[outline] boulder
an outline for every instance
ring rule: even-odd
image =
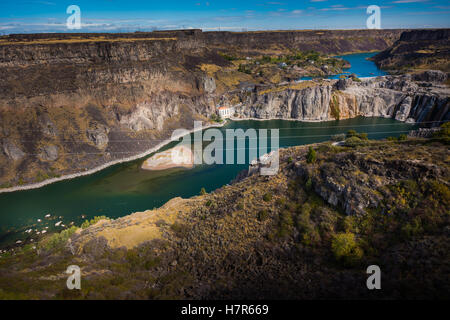
[[[41,147],[41,151],[39,155],[39,157],[41,160],[48,161],[55,161],[58,157],[58,150],[57,146],[51,145],[47,146]]]
[[[14,161],[16,161],[21,160],[24,156],[25,158],[25,153],[15,144],[12,142],[8,140],[3,142],[3,152],[5,153],[7,157]]]

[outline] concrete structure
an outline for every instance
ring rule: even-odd
[[[233,107],[229,107],[221,106],[223,107],[219,107],[218,110],[220,117],[224,119],[227,118],[229,118],[233,116],[235,112],[235,108]]]

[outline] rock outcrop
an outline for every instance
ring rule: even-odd
[[[322,121],[351,118],[359,116],[392,118],[400,121],[417,122],[433,122],[437,127],[440,123],[450,120],[450,89],[445,86],[412,81],[410,76],[388,76],[362,80],[358,82],[347,79],[341,79],[337,81],[323,81],[303,89],[267,90],[262,93],[256,91],[249,95],[243,92],[240,96],[242,105],[236,107],[236,112],[243,118],[270,119],[274,118],[303,120],[308,121]]]
[[[410,72],[417,70],[431,69],[438,70],[445,72],[450,72],[450,64],[448,58],[450,54],[450,29],[438,29],[434,30],[430,29],[428,30],[413,30],[402,33],[400,39],[391,46],[374,57],[375,63],[381,68],[401,73]]]

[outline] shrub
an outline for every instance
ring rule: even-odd
[[[361,140],[368,140],[368,134],[366,133],[359,133],[358,136]]]
[[[362,250],[359,247],[355,239],[355,235],[353,233],[348,232],[336,234],[333,238],[331,246],[333,253],[337,260],[341,261],[347,264],[352,264],[356,262],[362,258],[363,254]]]
[[[433,137],[442,140],[442,142],[447,143],[445,144],[450,144],[450,122],[447,122],[440,126],[441,129],[435,133],[434,133]]]
[[[349,130],[347,133],[346,137],[349,138],[356,136],[357,136],[357,132],[354,130]]]
[[[214,113],[214,115],[213,113],[210,117],[210,121],[211,120],[215,122],[220,123],[223,121],[220,115]]]
[[[71,236],[75,233],[78,228],[76,226],[72,226],[72,227],[62,231],[60,233],[56,233],[51,236],[48,240],[44,242],[44,247],[47,249],[53,249],[65,244]]]
[[[84,221],[81,226],[82,229],[85,229],[101,220],[108,220],[110,219],[105,216],[95,216],[93,219]]]
[[[200,195],[205,195],[207,193],[204,187],[202,187],[200,191]]]
[[[307,156],[307,163],[313,163],[315,162],[317,157],[316,152],[310,145],[309,150]]]
[[[355,147],[363,144],[362,140],[359,138],[355,136],[353,136],[351,137],[346,139],[345,144],[345,146],[351,147]]]
[[[270,193],[266,193],[265,195],[264,193],[263,200],[266,202],[268,202],[272,200],[272,194]]]
[[[341,141],[345,140],[346,136],[345,134],[335,134],[337,135],[333,135],[331,138],[332,141]]]
[[[188,233],[190,229],[186,224],[178,223],[180,222],[174,222],[170,227],[170,228],[178,237],[182,237]]]
[[[408,138],[406,134],[401,134],[398,138],[399,141],[404,141],[408,139],[406,138]]]
[[[368,134],[366,133],[359,133],[354,130],[349,130],[346,135],[347,139],[349,138],[356,137],[362,140],[368,140]]]
[[[269,216],[267,211],[268,210],[264,209],[260,211],[259,210],[258,216],[258,220],[262,222],[266,220],[267,220],[268,216]]]
[[[311,191],[312,189],[312,182],[311,178],[308,178],[307,183],[306,181],[305,187],[307,191]]]
[[[280,237],[284,237],[290,235],[292,228],[291,228],[294,224],[293,222],[292,215],[289,211],[285,210],[283,210],[280,214],[279,218],[278,235]]]

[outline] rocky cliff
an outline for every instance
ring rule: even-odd
[[[314,81],[260,90],[256,87],[250,96],[246,91],[240,94],[239,99],[242,104],[236,110],[238,115],[245,118],[269,119],[273,118],[302,120],[309,121],[322,121],[353,118],[359,116],[393,118],[400,121],[417,122],[433,122],[437,125],[450,119],[450,89],[445,85],[426,82],[414,81],[411,76],[396,77],[390,76],[354,81],[350,79]]]
[[[446,72],[450,72],[450,63],[449,59],[450,51],[450,29],[438,29],[434,30],[414,30],[403,33],[398,41],[391,46],[374,57],[374,61],[381,68],[401,73],[426,70],[427,69],[434,69]]]
[[[308,160],[308,145],[280,150],[280,169],[275,176],[267,177],[254,174],[210,193],[188,199],[175,198],[160,208],[132,214],[116,220],[101,218],[47,237],[39,241],[0,255],[0,299],[293,299],[446,299],[449,295],[449,236],[450,174],[448,160],[448,125],[443,140],[410,139],[402,141],[375,141],[365,140],[354,146],[336,146],[326,143],[311,146],[316,152],[315,161]],[[382,273],[382,290],[366,290],[366,267],[373,264],[380,266]],[[80,266],[82,274],[81,290],[67,290],[65,269],[72,264]]]
[[[270,84],[281,82],[283,69],[275,64],[263,71],[269,75],[258,76],[239,69],[239,62],[231,61],[225,53],[230,52],[245,60],[247,54],[258,55],[276,54],[312,50],[328,53],[338,53],[384,49],[401,36],[398,30],[308,31],[221,33],[204,33],[199,30],[179,30],[181,31],[125,34],[62,34],[16,35],[0,37],[0,129],[0,187],[5,188],[39,182],[63,175],[86,171],[102,165],[137,155],[161,143],[177,128],[192,128],[194,119],[206,121],[214,113],[216,104],[226,101],[233,104],[242,103],[239,113],[242,117],[271,118],[289,118],[301,120],[326,120],[360,115],[397,117],[404,120],[448,119],[445,96],[441,99],[441,93],[423,88],[416,94],[401,89],[384,87],[384,80],[354,84],[345,90],[338,90],[332,82],[294,87],[270,86],[250,92],[247,85],[267,79]],[[334,60],[325,55],[318,59],[327,65]],[[411,100],[411,107],[407,106],[407,94]],[[404,115],[408,107],[413,114]],[[307,54],[300,59],[311,60]]]
[[[245,52],[251,55],[262,51],[269,52],[279,52],[284,49],[303,51],[307,51],[312,50],[329,54],[340,54],[354,52],[361,52],[383,50],[397,41],[404,30],[312,30],[290,31],[243,32],[204,32],[204,38],[209,47],[220,48],[232,52],[240,51]]]
[[[43,39],[24,36],[4,37],[0,43],[0,69],[3,75],[0,80],[0,184],[4,187],[42,181],[53,177],[87,170],[106,163],[139,154],[169,138],[173,130],[179,128],[192,129],[194,119],[206,121],[209,114],[215,111],[211,79],[197,66],[204,62],[224,67],[230,63],[212,52],[188,32],[184,34],[157,34],[152,38],[141,36],[110,39],[103,35],[96,35],[92,38],[68,38],[56,39],[42,35]]]

